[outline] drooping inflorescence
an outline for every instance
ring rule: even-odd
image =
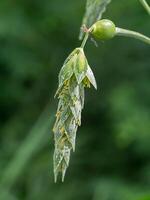
[[[106,9],[107,5],[112,1],[110,0],[87,0],[86,8],[86,12],[83,21],[83,25],[79,36],[80,40],[83,40],[80,48],[76,48],[66,59],[62,68],[59,74],[59,85],[57,90],[56,95],[59,101],[56,116],[56,121],[53,128],[55,144],[54,157],[54,169],[55,183],[57,180],[58,174],[61,173],[62,175],[62,181],[64,181],[65,174],[68,167],[69,166],[70,154],[73,149],[74,152],[75,148],[76,133],[78,128],[81,124],[81,113],[84,106],[84,91],[86,87],[90,87],[90,83],[97,89],[95,78],[91,69],[89,66],[83,50],[88,38],[92,36],[100,41],[105,41],[111,39],[116,36],[122,36],[134,38],[142,41],[150,45],[150,38],[142,34],[137,32],[116,27],[114,23],[107,19],[101,19],[102,15]],[[149,5],[143,0],[141,0],[144,6],[149,13]]]
[[[81,124],[81,112],[84,106],[84,91],[86,87],[90,87],[91,83],[96,89],[97,87],[96,82],[92,71],[88,64],[86,57],[82,48],[76,48],[68,57],[65,61],[63,66],[59,74],[59,84],[57,92],[56,90],[56,95],[59,100],[58,107],[56,115],[56,121],[53,128],[55,144],[54,157],[53,156],[54,162],[54,169],[55,183],[57,180],[57,178],[59,171],[62,175],[62,181],[64,181],[66,170],[69,164],[71,150],[75,151],[75,147],[76,133],[78,128]]]

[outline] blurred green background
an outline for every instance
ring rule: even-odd
[[[63,184],[59,181],[55,185],[53,179],[53,137],[52,128],[54,121],[54,116],[57,106],[57,101],[53,98],[57,85],[58,74],[64,60],[73,49],[79,46],[78,35],[82,17],[85,9],[85,0],[0,0],[0,121],[0,200],[78,200],[150,200],[150,65],[149,46],[141,42],[127,38],[117,38],[104,43],[98,42],[98,49],[89,41],[86,47],[86,54],[97,79],[98,90],[91,89],[86,91],[85,107],[82,116],[82,125],[78,131],[76,145],[76,152],[72,154],[70,164]],[[148,35],[150,34],[149,17],[143,8],[137,0],[123,0],[121,1],[112,1],[103,17],[111,19],[120,27],[139,31]]]

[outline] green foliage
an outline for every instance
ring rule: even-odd
[[[93,200],[100,200],[98,199],[109,200],[109,199],[116,200],[121,200],[119,199],[126,200],[149,200],[150,198],[150,193],[149,191],[144,189],[145,188],[132,187],[134,186],[127,185],[119,180],[116,180],[118,179],[112,181],[110,180],[105,179],[97,183],[97,185],[94,196]]]
[[[99,48],[96,48],[89,40],[86,55],[96,77],[99,90],[86,90],[85,108],[82,113],[82,124],[76,138],[76,152],[72,154],[71,160],[64,183],[54,184],[53,175],[53,142],[52,125],[54,121],[54,110],[56,110],[56,102],[53,98],[56,88],[58,72],[66,55],[79,44],[77,40],[78,30],[84,10],[85,1],[63,0],[25,0],[19,1],[1,0],[0,5],[0,108],[1,113],[0,122],[0,200],[39,200],[43,199],[62,200],[90,200],[95,198],[103,200],[114,199],[118,197],[135,200],[149,200],[150,170],[149,120],[150,110],[150,66],[149,46],[133,40],[116,38],[107,42],[99,42]],[[120,26],[139,31],[149,34],[149,19],[144,9],[134,0],[113,1],[107,12],[107,18],[111,19]],[[44,115],[43,109],[49,101],[49,107]],[[42,112],[44,116],[39,122],[38,119]],[[5,198],[1,197],[3,192]]]

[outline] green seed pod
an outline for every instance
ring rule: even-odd
[[[91,29],[91,33],[96,39],[103,40],[108,40],[114,37],[116,33],[116,29],[115,25],[112,21],[105,19],[98,21],[94,24],[92,25]]]

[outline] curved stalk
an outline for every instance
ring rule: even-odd
[[[148,13],[150,16],[150,7],[146,1],[147,0],[139,0],[145,9]]]
[[[133,31],[120,28],[117,27],[116,30],[116,35],[121,36],[129,37],[137,39],[142,41],[150,45],[150,38],[140,33]]]

